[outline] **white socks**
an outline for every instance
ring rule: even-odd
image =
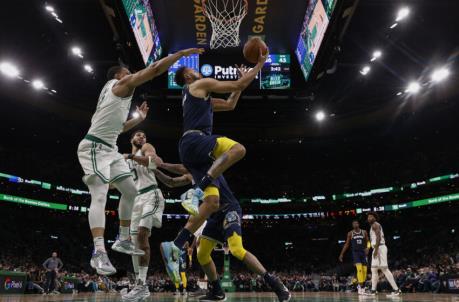
[[[104,237],[95,237],[94,239],[93,237],[94,247],[97,252],[98,251],[106,252],[104,242]]]
[[[128,240],[129,238],[129,232],[130,228],[128,227],[120,226],[119,229],[119,239],[122,241]]]
[[[146,282],[147,275],[148,269],[148,267],[143,266],[139,266],[139,272],[138,279],[142,281],[143,283],[141,284],[145,284]]]

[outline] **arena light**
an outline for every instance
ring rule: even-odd
[[[91,65],[87,64],[86,65],[85,63],[84,68],[88,73],[92,73],[93,71],[93,69]]]
[[[408,93],[414,94],[418,93],[421,88],[420,84],[417,82],[412,82],[406,87],[408,88],[404,91]]]
[[[41,80],[37,79],[35,80],[33,80],[32,83],[33,88],[37,90],[40,90],[44,88],[44,84]]]
[[[81,58],[83,58],[82,51],[80,47],[76,46],[75,46],[71,48],[72,53],[77,56]]]
[[[17,67],[11,63],[7,62],[3,62],[1,63],[0,64],[0,71],[6,76],[12,78],[18,77],[19,75],[19,71]]]
[[[398,23],[395,23],[391,25],[390,28],[391,29],[396,28],[394,27],[398,26]]]
[[[362,70],[359,72],[363,75],[366,75],[370,72],[371,68],[371,67],[367,65],[368,66],[364,66]]]
[[[432,81],[435,82],[440,82],[446,79],[450,75],[450,71],[446,68],[442,67],[444,68],[435,69],[431,76]]]
[[[396,20],[394,21],[398,22],[406,18],[410,13],[410,9],[406,7],[402,8],[398,11]]]
[[[53,7],[49,5],[46,5],[45,8],[48,12],[54,12],[55,11]]]
[[[139,113],[138,112],[134,112],[132,115],[133,118],[138,118],[139,117]]]
[[[373,52],[373,56],[371,60],[371,62],[372,62],[381,57],[382,56],[382,52],[379,50],[377,50]]]
[[[319,111],[315,114],[315,119],[320,122],[324,120],[325,118],[325,113],[321,110]]]

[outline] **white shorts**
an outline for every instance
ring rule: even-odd
[[[378,255],[377,257],[373,257],[373,254],[371,260],[372,260],[371,265],[371,267],[376,268],[387,268],[388,266],[387,255],[388,251],[386,245],[380,245],[378,249]]]
[[[164,210],[165,204],[165,200],[160,189],[153,189],[142,194],[137,196],[135,200],[131,219],[130,234],[133,235],[138,235],[138,227],[145,227],[151,231],[152,227],[161,228],[162,224],[162,217]]]
[[[132,175],[132,174],[122,154],[118,153],[117,147],[112,148],[102,143],[91,141],[87,139],[83,139],[78,146],[78,158],[85,174],[83,180],[86,184],[91,176],[96,175],[100,177],[105,183],[111,183],[115,181]]]

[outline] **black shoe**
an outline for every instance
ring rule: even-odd
[[[266,281],[277,296],[279,300],[279,302],[287,302],[291,299],[291,295],[289,291],[281,281],[278,277],[271,275],[266,275],[264,279]]]
[[[199,289],[193,292],[189,292],[188,295],[189,297],[193,297],[197,298],[201,297],[206,296],[207,292],[206,290],[199,288]]]
[[[203,297],[199,298],[199,301],[203,302],[222,301],[226,301],[226,297],[224,292],[223,291],[219,291],[211,290]]]

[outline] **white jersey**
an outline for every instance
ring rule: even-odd
[[[107,82],[103,88],[100,95],[96,110],[91,120],[91,126],[88,132],[88,134],[93,136],[107,143],[112,146],[115,146],[118,136],[122,132],[123,126],[127,119],[131,105],[132,95],[124,98],[116,96],[111,90],[118,80],[114,79]]]
[[[370,227],[370,239],[371,245],[373,248],[376,244],[376,234],[372,227],[371,229]],[[385,245],[385,239],[383,230],[382,226],[378,223],[380,227],[381,232],[381,236],[380,245]],[[376,221],[375,223],[377,223]]]
[[[144,189],[148,188],[152,186],[158,186],[158,184],[154,172],[147,167],[136,162],[134,160],[128,159],[127,161],[130,169],[133,174],[134,179],[136,187],[139,192]],[[138,150],[135,155],[138,156],[143,156],[141,150]]]

